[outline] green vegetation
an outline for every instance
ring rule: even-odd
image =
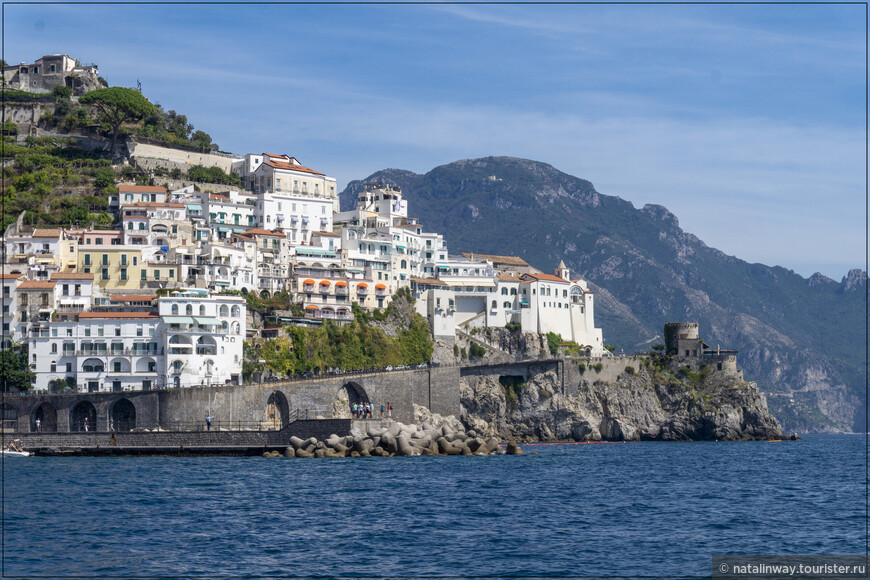
[[[608,344],[604,344],[603,347],[606,350],[612,353],[614,352],[616,347],[614,345]]]
[[[114,154],[119,133],[123,124],[136,122],[155,112],[156,108],[138,90],[118,87],[93,90],[79,98],[79,103],[87,105],[92,105],[98,110],[98,119],[111,134],[112,138],[109,153],[110,157]]]
[[[625,372],[630,375],[634,375],[636,371],[636,369],[632,366],[626,366],[625,368]]]
[[[505,324],[505,327],[508,331],[513,332],[517,332],[521,331],[521,323],[510,322]]]
[[[28,355],[27,348],[22,346],[18,346],[0,351],[0,388],[4,389],[4,392],[28,392],[32,387],[32,382],[35,378],[35,374],[30,369],[28,363]]]
[[[191,148],[205,152],[218,149],[218,145],[212,142],[211,136],[204,131],[196,130],[193,125],[189,123],[187,117],[172,110],[166,111],[158,104],[151,113],[144,118],[141,128],[136,130],[136,134],[149,139],[162,142],[170,146],[177,146]]]
[[[561,335],[552,332],[548,332],[546,336],[548,346],[550,354],[555,356],[558,352],[559,345],[562,341]]]
[[[471,359],[479,358],[483,357],[486,353],[486,348],[474,342],[472,342],[469,349],[469,355]]]
[[[248,377],[260,368],[259,360],[266,360],[264,367],[280,375],[292,375],[315,369],[338,368],[345,370],[426,363],[431,359],[433,348],[427,321],[414,312],[408,324],[399,326],[395,337],[389,337],[384,330],[373,324],[377,319],[357,306],[354,310],[355,318],[350,324],[339,326],[328,320],[319,328],[292,326],[284,327],[286,335],[274,339],[249,341],[245,347],[245,360],[243,372]],[[394,320],[398,318],[397,308],[407,308],[407,302],[397,297],[377,316],[383,320]],[[249,302],[260,308],[259,299]],[[277,295],[273,300],[285,300]]]
[[[601,372],[602,369],[603,371],[603,364],[599,362],[591,366],[597,372]]]
[[[585,373],[587,366],[586,368],[586,364],[581,362],[578,366],[578,369],[581,375]]]
[[[6,140],[3,160],[11,163],[2,168],[6,186],[2,193],[7,210],[0,225],[4,230],[23,211],[25,215],[25,222],[31,225],[63,225],[68,226],[112,223],[107,213],[108,201],[103,190],[110,174],[114,176],[109,160],[79,148],[75,139],[36,138],[28,137],[23,145],[13,144],[14,137],[2,137]]]

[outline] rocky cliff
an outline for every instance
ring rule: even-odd
[[[564,381],[556,370],[538,374],[525,380],[497,375],[463,376],[460,385],[463,423],[483,436],[496,436],[503,439],[601,441],[679,440],[739,440],[784,438],[780,424],[769,411],[765,397],[755,384],[743,380],[741,371],[717,370],[715,361],[687,358],[652,355],[595,359],[566,359],[563,370]],[[502,353],[494,353],[499,360]],[[527,342],[517,337],[517,342]]]

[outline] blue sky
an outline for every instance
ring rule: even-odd
[[[44,54],[63,53],[97,65],[112,86],[141,86],[153,101],[180,112],[228,151],[288,153],[338,179],[339,187],[387,167],[423,172],[458,159],[494,155],[510,155],[548,162],[567,173],[590,180],[600,193],[622,197],[640,207],[649,202],[664,205],[677,215],[683,228],[716,248],[748,261],[788,267],[807,277],[817,271],[838,280],[851,268],[865,265],[865,7],[856,5],[580,5],[549,6],[419,5],[274,5],[270,6],[86,5],[5,5],[4,51],[7,62],[31,61]]]

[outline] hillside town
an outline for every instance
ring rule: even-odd
[[[302,307],[303,315],[281,319],[281,324],[319,325],[328,320],[340,325],[353,319],[352,303],[368,310],[386,307],[395,291],[407,286],[415,298],[415,309],[429,321],[434,339],[452,340],[458,328],[503,327],[512,323],[527,331],[557,334],[594,356],[604,353],[601,330],[594,327],[593,295],[584,280],[573,278],[562,262],[552,274],[541,272],[518,257],[449,253],[443,234],[429,231],[409,214],[408,202],[397,187],[369,184],[359,196],[355,209],[340,212],[335,180],[287,155],[249,154],[233,163],[247,190],[213,193],[190,186],[171,191],[161,186],[117,185],[118,193],[108,199],[118,229],[27,228],[20,219],[5,231],[3,275],[3,344],[24,343],[36,378],[32,390],[54,392],[61,388],[96,392],[242,383],[243,341],[264,332],[248,324],[244,293],[267,298],[283,292]]]

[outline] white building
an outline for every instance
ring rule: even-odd
[[[243,341],[245,334],[246,308],[244,299],[228,296],[209,296],[206,292],[184,291],[159,299],[157,311],[89,311],[78,314],[76,320],[50,322],[30,334],[27,340],[32,368],[36,374],[34,390],[55,392],[62,381],[81,392],[102,392],[211,385],[241,382]]]

